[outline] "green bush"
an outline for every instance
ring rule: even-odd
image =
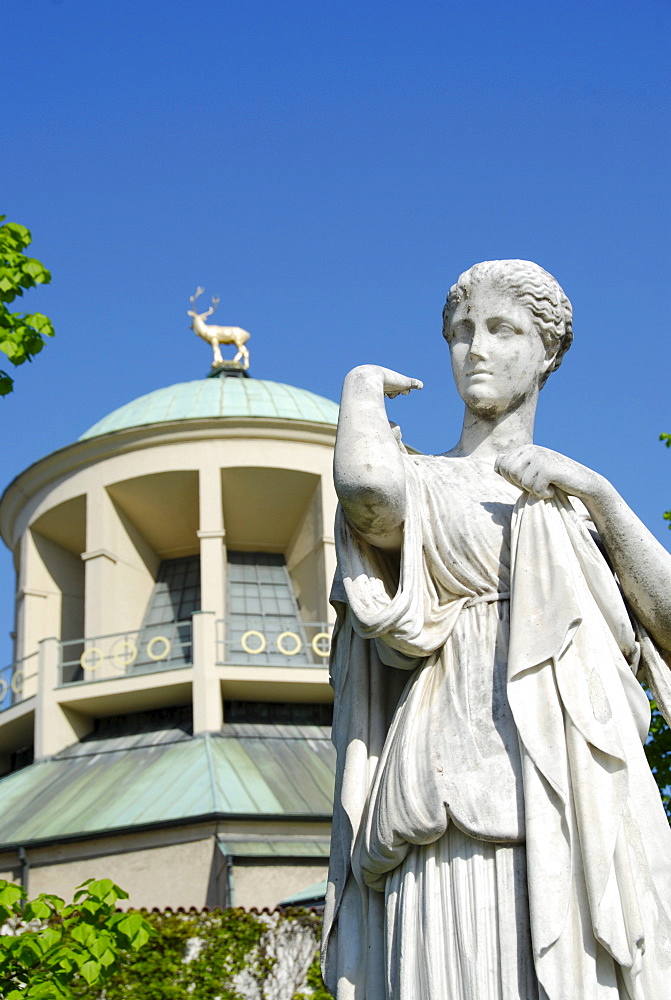
[[[145,945],[153,931],[140,913],[116,911],[117,901],[129,895],[108,879],[97,880],[88,879],[75,893],[73,903],[67,904],[58,896],[44,894],[29,902],[22,887],[0,879],[0,923],[4,932],[0,936],[0,994],[4,1000],[73,1000],[77,998],[100,996],[100,987],[120,968],[120,963]]]
[[[256,950],[266,927],[255,915],[237,909],[200,913],[151,913],[143,914],[154,930],[151,946],[136,956],[128,954],[123,964],[107,985],[105,991],[105,1000],[181,1000],[188,997],[192,1000],[204,1000],[220,996],[222,1000],[239,1000],[239,995],[230,985],[230,978],[245,968],[248,955]],[[269,971],[261,959],[253,963],[252,972],[261,980]],[[203,942],[198,954],[186,962],[188,941]]]
[[[320,939],[321,918],[314,912],[293,907],[277,917],[266,917],[240,909],[181,912],[142,912],[153,931],[150,944],[137,955],[129,953],[105,986],[104,1000],[238,1000],[246,1000],[234,978],[242,973],[251,978],[257,992],[264,996],[277,961],[270,943],[273,928],[268,922],[276,919],[275,931],[282,922],[297,925],[309,933],[314,944]],[[331,1000],[331,995],[324,988],[317,955],[307,971],[306,987],[294,994],[293,1000]]]
[[[317,954],[313,954],[321,933],[321,917],[313,911],[296,908],[273,914],[256,914],[239,909],[181,912],[116,911],[116,903],[129,895],[108,879],[87,881],[77,890],[72,904],[50,894],[29,902],[22,887],[0,879],[0,974],[0,1000],[203,1000],[245,1000],[247,995],[270,997],[277,995],[277,981],[298,983],[292,1000],[332,1000],[323,984]]]

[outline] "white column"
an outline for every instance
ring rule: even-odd
[[[195,613],[192,617],[192,695],[193,727],[194,733],[216,732],[221,729],[223,722],[223,709],[221,687],[216,667],[216,643],[215,616],[214,612],[203,611]]]
[[[42,630],[43,625],[45,602],[50,596],[47,591],[34,588],[23,587],[15,594],[16,608],[16,623],[15,660],[20,660],[34,651],[40,639],[39,634]]]
[[[193,617],[194,652],[193,657],[193,720],[194,732],[215,732],[220,730],[223,723],[223,707],[221,687],[216,666],[216,621],[223,619],[225,612],[226,558],[221,469],[216,465],[206,465],[199,470],[199,529],[201,581],[201,607],[204,613]]]
[[[85,600],[84,604],[85,632],[86,637],[95,637],[110,632],[104,609],[109,608],[114,598],[114,569],[117,559],[114,553],[110,550],[111,530],[110,500],[104,487],[95,487],[87,495],[86,551],[80,556],[85,563]]]
[[[36,760],[52,756],[77,741],[93,728],[92,720],[70,709],[66,709],[59,704],[58,695],[60,660],[60,642],[54,638],[48,638],[40,641],[39,654],[39,674],[35,716],[34,750]]]
[[[330,594],[337,563],[335,548],[335,541],[333,537],[325,536],[322,541],[323,547],[323,558],[327,599],[325,611],[326,611],[325,620],[331,624],[335,623],[336,616],[335,610],[328,600]]]
[[[325,609],[325,620],[331,623],[335,623],[335,612],[328,600],[330,594],[337,563],[335,548],[334,530],[337,499],[333,490],[324,488],[322,483],[321,496],[323,562],[325,581],[326,604]]]
[[[21,538],[19,554],[15,620],[16,624],[15,659],[18,660],[37,652],[39,641],[47,635],[59,635],[61,602],[60,593],[46,567],[36,545],[31,529],[27,528]]]
[[[199,529],[201,581],[201,609],[215,613],[218,619],[224,616],[225,593],[225,533],[223,519],[223,507],[220,469],[215,466],[206,466],[199,471]]]

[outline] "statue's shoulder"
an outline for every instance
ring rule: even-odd
[[[446,454],[428,454],[406,453],[405,460],[414,465],[423,473],[448,477],[456,479],[467,479],[480,478],[484,475],[496,475],[492,466],[481,460]]]
[[[405,454],[404,459],[406,466],[410,466],[413,473],[423,482],[437,486],[441,484],[446,487],[451,484],[457,487],[461,484],[478,481],[479,475],[478,470],[473,467],[471,463],[460,458],[456,458],[445,455]]]
[[[496,472],[492,464],[482,459],[441,454],[441,455],[407,455],[405,461],[410,464],[417,479],[425,490],[429,491],[434,497],[442,496],[447,505],[465,498],[471,503],[480,505],[485,502],[514,505],[520,495],[521,491]]]
[[[431,455],[405,452],[404,457],[405,464],[412,466],[421,476],[448,476],[455,474],[454,461],[442,455]]]

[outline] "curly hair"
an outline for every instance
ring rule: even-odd
[[[529,310],[534,317],[539,334],[546,348],[555,352],[553,365],[542,378],[541,386],[550,374],[558,368],[573,339],[572,326],[572,306],[560,285],[550,273],[535,263],[523,260],[500,260],[477,263],[460,275],[458,281],[450,288],[443,312],[443,336],[448,339],[449,326],[454,311],[459,303],[470,296],[473,283],[484,280],[494,283],[502,291],[511,295]]]

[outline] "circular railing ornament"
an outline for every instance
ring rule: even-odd
[[[331,647],[331,637],[329,633],[325,632],[318,633],[312,638],[311,645],[313,652],[318,656],[322,658],[329,658]],[[319,645],[326,642],[326,646]]]
[[[302,650],[303,644],[298,634],[292,631],[284,631],[276,638],[276,646],[279,652],[288,657],[292,657],[296,655]],[[286,639],[291,639],[294,643],[293,649],[287,649],[284,644]]]
[[[154,662],[168,659],[172,649],[172,645],[169,639],[165,636],[161,635],[156,635],[148,643],[146,649],[147,657]],[[159,647],[159,652],[155,651],[157,646]]]
[[[261,632],[254,630],[249,630],[243,634],[240,640],[240,644],[244,652],[250,655],[257,655],[263,653],[266,649],[267,644],[265,636]],[[249,646],[249,637],[254,637],[259,640],[259,644],[257,648],[253,648]]]
[[[105,656],[103,650],[95,646],[91,646],[82,653],[79,660],[80,666],[86,671],[93,672],[100,668],[104,662]],[[98,660],[91,659],[92,656]]]
[[[121,670],[125,670],[135,662],[138,656],[138,647],[134,640],[121,639],[116,642],[112,648],[112,659],[114,666]]]
[[[20,667],[14,671],[11,682],[11,688],[14,694],[20,695],[23,691],[24,681],[25,678],[23,669]]]

